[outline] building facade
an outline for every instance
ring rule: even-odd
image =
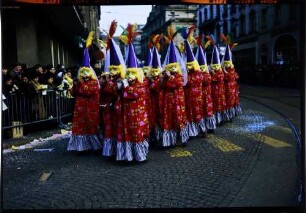
[[[200,33],[215,35],[218,44],[220,45],[220,34],[231,34],[233,41],[239,44],[233,50],[233,58],[235,66],[240,70],[242,76],[252,76],[255,67],[259,65],[266,66],[287,64],[291,65],[299,64],[302,60],[302,51],[301,47],[302,37],[301,33],[302,25],[301,5],[297,4],[261,4],[241,5],[199,5],[197,12],[197,25]]]
[[[158,34],[162,33],[162,34],[166,35],[167,29],[168,26],[172,26],[174,30],[180,27],[195,25],[196,23],[196,17],[197,5],[153,5],[150,13],[146,23],[142,30],[144,34],[141,39],[142,48],[142,59],[144,60],[148,50],[148,46],[149,36],[153,34]],[[166,53],[166,45],[162,43],[161,48],[161,55],[163,60]],[[184,39],[178,34],[174,39],[175,43],[181,43]]]
[[[3,7],[1,16],[2,26],[2,65],[11,68],[17,62],[24,63],[28,67],[32,67],[36,64],[46,65],[51,64],[54,66],[61,64],[67,67],[77,65],[81,63],[85,41],[89,31],[94,30],[99,36],[98,23],[100,15],[100,6],[63,6],[59,7],[45,6],[30,6]]]

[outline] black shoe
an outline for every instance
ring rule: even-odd
[[[212,134],[210,133],[214,133],[214,129],[209,129],[208,128],[207,133]]]
[[[187,146],[187,142],[183,143],[182,142],[182,147],[186,147]]]

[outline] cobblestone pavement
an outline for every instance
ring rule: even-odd
[[[241,202],[237,202],[237,197],[252,174],[261,153],[266,152],[273,152],[274,166],[270,168],[268,161],[266,167],[271,171],[282,175],[273,178],[272,182],[258,186],[261,190],[265,190],[277,199],[272,202],[268,200],[263,203],[254,202],[260,206],[295,206],[296,197],[297,169],[295,152],[296,146],[296,140],[287,122],[275,112],[259,104],[247,99],[241,99],[243,114],[233,120],[216,129],[213,134],[209,134],[207,138],[192,138],[186,147],[177,146],[171,149],[161,149],[151,148],[147,163],[121,163],[103,158],[101,153],[93,153],[86,155],[80,155],[65,151],[69,139],[48,141],[39,147],[34,148],[55,148],[50,152],[36,152],[32,149],[20,150],[3,155],[3,209],[84,209],[155,208],[191,208],[230,207],[234,202],[236,206],[255,206]],[[51,176],[43,183],[38,180],[44,172],[52,172]],[[290,181],[283,186],[284,174],[292,174]],[[284,163],[282,160],[284,155],[289,162]],[[284,198],[284,192],[288,195],[283,199],[277,200],[278,196]],[[273,185],[273,191],[269,191],[268,185]]]

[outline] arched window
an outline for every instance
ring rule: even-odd
[[[215,5],[211,5],[209,6],[210,8],[210,19],[213,19],[213,6]]]
[[[282,15],[281,14],[281,5],[276,5],[274,9],[274,24],[277,25],[281,24]]]
[[[274,54],[275,62],[283,60],[285,62],[295,62],[299,59],[297,53],[297,44],[296,40],[292,35],[288,34],[285,34],[281,36],[276,40],[274,48]]]
[[[250,33],[252,33],[256,31],[256,15],[254,10],[252,10],[249,15],[249,25]]]
[[[240,36],[243,35],[245,35],[245,16],[243,15],[241,15],[239,21],[240,33],[239,31]]]
[[[296,11],[297,13],[296,9],[296,5],[294,4],[290,4],[289,7],[289,21],[295,21],[296,19]]]
[[[203,21],[202,16],[202,12],[203,11],[199,10],[199,23],[200,25]]]
[[[208,17],[207,18],[208,13],[207,15],[208,11],[207,13],[207,8],[204,8],[204,21],[207,21]]]

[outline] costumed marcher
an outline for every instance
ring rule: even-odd
[[[162,133],[158,134],[161,140],[161,146],[164,147],[174,146],[178,140],[181,140],[183,146],[185,146],[189,137],[187,129],[187,125],[184,92],[183,87],[187,82],[187,74],[186,67],[174,43],[173,38],[176,33],[174,33],[170,25],[168,28],[168,34],[165,38],[167,43],[169,44],[163,66],[165,70],[163,73],[161,84],[161,92],[159,96],[159,102],[161,121],[161,132]]]
[[[143,83],[142,83],[144,90],[144,97],[146,110],[148,118],[148,120],[146,124],[147,125],[146,129],[150,131],[148,132],[146,133],[149,138],[151,134],[150,129],[151,129],[152,121],[151,114],[152,116],[152,108],[150,96],[149,83],[148,73],[151,68],[152,52],[152,48],[153,46],[152,41],[149,41],[148,44],[148,50],[146,59],[143,67],[142,68],[144,75]]]
[[[192,35],[195,29],[195,26],[191,26],[188,30],[187,26],[182,32],[182,35],[184,39],[185,46],[186,62],[186,68],[188,72],[188,79],[187,83],[184,88],[185,100],[186,111],[187,123],[187,127],[189,136],[196,136],[200,134],[203,138],[205,136],[207,131],[205,125],[205,121],[203,113],[203,105],[204,107],[203,98],[203,93],[202,88],[203,76],[200,69],[198,62],[195,58],[191,48],[190,43],[193,43],[194,39]]]
[[[213,49],[212,51],[212,55],[210,67],[210,71],[212,78],[212,83],[211,81],[212,89],[212,95],[214,111],[217,125],[222,125],[224,121],[228,121],[229,120],[227,111],[226,110],[225,92],[224,87],[224,74],[221,67],[219,55],[219,51],[216,45],[215,44],[215,40],[213,35],[206,35],[207,39],[209,39]]]
[[[125,76],[125,66],[123,56],[118,45],[114,42],[113,36],[117,27],[117,21],[112,21],[108,36],[105,63],[104,67],[108,69],[109,75],[106,81],[106,84],[101,92],[109,97],[106,104],[106,109],[104,109],[104,131],[105,137],[103,145],[103,156],[116,156],[116,151],[118,144],[124,142],[123,117],[123,106],[122,91],[123,87],[122,82]]]
[[[151,107],[150,105],[151,110],[149,115],[150,125],[150,147],[158,145],[158,136],[160,128],[160,119],[161,117],[159,113],[159,103],[158,99],[160,91],[160,80],[162,68],[161,63],[160,56],[158,52],[160,45],[159,43],[161,38],[162,38],[162,34],[158,35],[155,35],[152,40],[153,43],[152,54],[151,68],[148,73],[149,83],[150,95]]]
[[[231,38],[228,34],[226,37],[222,34],[221,33],[221,37],[222,41],[226,44],[225,54],[223,57],[222,62],[221,62],[225,77],[225,96],[227,109],[230,120],[231,119],[237,115],[241,113],[241,109],[239,99],[239,92],[237,80],[239,79],[239,76],[235,70],[232,60],[232,53],[231,51],[233,47],[237,45],[237,43],[235,43],[231,42]]]
[[[131,161],[135,160],[139,162],[146,161],[149,148],[148,139],[148,133],[149,131],[147,123],[148,123],[148,118],[146,110],[144,94],[144,88],[143,83],[144,75],[141,68],[139,67],[132,42],[135,35],[136,24],[128,24],[127,31],[128,51],[126,69],[126,78],[122,81],[123,85],[123,116],[124,138],[124,142],[117,143],[117,160],[122,160]]]
[[[94,34],[94,32],[90,32],[86,41],[86,47],[84,51],[84,55],[82,64],[78,71],[77,78],[77,82],[74,83],[72,91],[72,94],[75,98],[74,114],[73,115],[72,132],[71,137],[68,143],[67,150],[70,151],[80,151],[100,150],[102,147],[102,136],[99,129],[99,110],[100,88],[98,80],[90,64],[90,60],[88,50],[91,44]]]
[[[207,41],[204,48],[202,44],[203,34],[200,34],[197,39],[197,43],[198,45],[195,57],[200,65],[200,69],[202,73],[203,77],[202,87],[203,107],[203,113],[205,120],[205,125],[208,133],[209,132],[213,132],[216,128],[216,120],[214,114],[213,104],[212,97],[211,92],[212,94],[211,87],[211,76],[208,69],[205,48],[209,45],[210,41]]]

